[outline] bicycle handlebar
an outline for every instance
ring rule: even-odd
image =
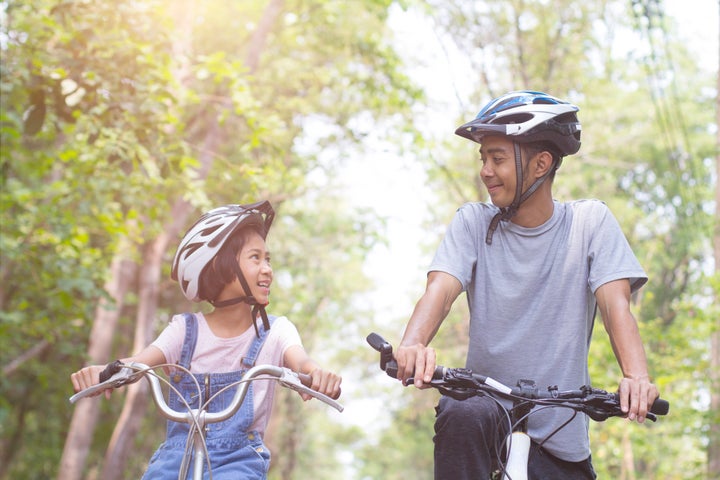
[[[492,378],[477,374],[466,368],[448,368],[437,365],[430,385],[444,394],[460,400],[474,396],[481,392],[495,394],[515,402],[530,402],[534,404],[569,408],[586,413],[594,421],[603,421],[610,417],[627,415],[620,408],[619,395],[588,386],[582,386],[577,390],[559,391],[557,387],[548,387],[547,392],[539,391],[532,380],[519,380],[517,386],[512,388]],[[380,355],[380,368],[393,378],[397,378],[398,367],[392,352],[392,346],[375,332],[367,336],[367,341]],[[666,415],[669,410],[669,403],[665,400],[657,397],[647,415],[648,419],[655,421],[658,415]],[[407,383],[413,383],[410,378]]]
[[[295,372],[287,368],[270,365],[258,365],[249,369],[244,375],[232,400],[228,406],[219,412],[202,412],[204,417],[204,423],[214,423],[226,420],[236,413],[245,397],[250,382],[264,375],[276,380],[283,386],[301,393],[306,393],[341,412],[345,409],[341,404],[329,397],[310,388],[311,382],[311,376]],[[192,411],[182,412],[176,411],[169,407],[164,397],[159,377],[146,365],[139,363],[132,362],[128,364],[114,364],[114,368],[120,369],[106,380],[81,391],[70,397],[69,402],[74,403],[80,399],[109,388],[115,388],[136,382],[144,376],[149,382],[153,399],[163,415],[169,420],[186,423],[195,418],[196,413]]]

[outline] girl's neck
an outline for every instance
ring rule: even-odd
[[[212,312],[205,315],[206,320],[211,330],[217,337],[224,338],[230,338],[238,336],[245,332],[247,329],[252,327],[252,307],[244,302],[240,304],[221,308],[215,308]]]

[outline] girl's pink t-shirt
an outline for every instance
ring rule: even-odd
[[[230,338],[221,338],[214,335],[202,313],[196,313],[198,328],[198,336],[190,367],[191,373],[226,373],[243,369],[242,359],[255,337],[255,329],[251,327],[239,336]],[[276,318],[255,363],[256,365],[265,364],[284,366],[283,359],[285,351],[292,345],[302,346],[301,339],[295,326],[285,316]],[[175,315],[169,324],[152,344],[163,352],[167,363],[174,364],[179,362],[185,335],[185,320],[183,315]],[[253,386],[254,419],[250,429],[264,434],[271,413],[276,381],[256,381]]]

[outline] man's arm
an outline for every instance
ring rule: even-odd
[[[619,390],[622,411],[628,413],[628,419],[643,422],[649,409],[653,402],[658,396],[658,391],[655,385],[651,383],[648,371],[646,356],[636,321],[630,310],[630,285],[629,280],[623,279],[606,283],[597,289],[595,293],[599,309],[615,355],[623,374],[623,378],[620,383]]]
[[[430,342],[437,332],[442,322],[449,312],[452,305],[462,290],[462,285],[456,278],[449,274],[442,272],[434,271],[429,273],[425,292],[417,303],[407,326],[402,340],[395,354],[398,365],[398,374],[397,378],[404,381],[414,376],[414,385],[420,388],[431,381],[436,364],[434,349],[426,347]]]

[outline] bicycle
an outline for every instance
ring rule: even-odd
[[[484,394],[512,401],[512,407],[506,409],[511,428],[506,440],[503,441],[505,448],[504,461],[502,454],[498,451],[501,480],[527,480],[527,466],[531,441],[527,433],[527,420],[535,406],[565,408],[587,414],[593,421],[603,421],[611,417],[622,417],[626,415],[621,410],[618,394],[587,386],[581,386],[578,390],[560,391],[557,386],[548,387],[547,392],[540,392],[533,380],[518,380],[516,387],[512,388],[492,378],[478,374],[467,368],[451,368],[437,366],[429,385],[442,393],[458,400],[464,400],[473,396]],[[393,346],[376,333],[371,333],[366,340],[380,355],[380,368],[393,378],[397,377],[398,367],[393,355]],[[647,415],[648,420],[656,421],[658,415],[666,415],[669,410],[669,403],[664,399],[656,399]],[[411,384],[413,379],[408,379],[406,383]],[[563,428],[564,424],[554,432]]]
[[[325,395],[310,388],[311,376],[295,372],[287,368],[270,365],[258,365],[251,368],[243,375],[242,379],[217,392],[197,408],[191,408],[179,394],[187,411],[176,411],[169,406],[164,396],[161,381],[174,388],[168,381],[155,373],[153,369],[171,366],[162,364],[151,368],[144,364],[133,362],[125,364],[117,361],[111,364],[101,374],[101,382],[77,393],[69,398],[70,403],[74,403],[83,398],[109,388],[113,389],[136,382],[143,377],[147,379],[151,389],[152,397],[162,415],[169,420],[190,425],[189,435],[193,439],[188,445],[178,476],[179,480],[187,478],[190,458],[193,458],[192,479],[199,480],[203,479],[203,466],[207,464],[209,478],[212,480],[212,472],[204,435],[206,425],[227,420],[238,411],[246,395],[250,382],[263,379],[276,381],[282,386],[314,397],[341,412],[345,409],[340,403]],[[223,391],[234,386],[239,386],[230,404],[219,412],[209,412],[205,409],[215,397]],[[171,365],[188,373],[190,372],[178,365]],[[199,393],[200,386],[196,385]]]

